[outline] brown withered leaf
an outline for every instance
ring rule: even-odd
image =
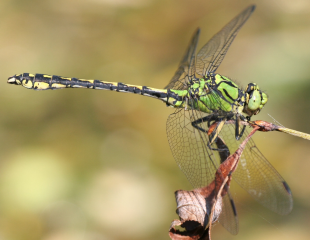
[[[229,150],[225,151],[220,155],[222,162],[216,172],[214,180],[208,186],[190,191],[179,190],[175,192],[175,194],[177,205],[177,212],[180,220],[174,220],[170,226],[169,235],[172,240],[211,240],[211,229],[212,225],[219,220],[223,206],[223,198],[228,192],[231,179],[231,175],[237,167],[238,162],[244,148],[248,141],[256,131],[260,129],[258,126],[254,126],[254,128],[251,132],[238,148],[234,154],[228,156]],[[215,140],[218,147],[222,149],[226,147],[226,145],[220,137]],[[176,227],[182,227],[183,231],[177,229]]]

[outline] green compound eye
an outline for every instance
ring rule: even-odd
[[[254,110],[260,109],[260,107],[261,103],[262,103],[260,94],[259,90],[254,90],[251,97],[250,98],[248,104],[248,108],[252,111],[256,111]]]
[[[263,108],[263,104],[264,105],[267,103],[268,99],[268,98],[267,94],[263,93],[262,92],[262,96],[261,103]]]
[[[268,100],[267,94],[263,93],[259,88],[256,83],[249,83],[246,90],[247,98],[246,105],[243,111],[249,115],[257,115],[267,102]]]

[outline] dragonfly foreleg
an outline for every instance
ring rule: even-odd
[[[242,114],[238,114],[236,115],[235,126],[235,136],[236,140],[239,140],[243,135],[246,128],[246,124],[245,126],[244,124],[240,133],[240,120],[243,121],[247,122],[250,121],[250,116],[246,117],[245,118]]]

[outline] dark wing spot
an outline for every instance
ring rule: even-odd
[[[289,195],[292,195],[291,191],[288,185],[284,180],[282,183],[284,187]]]

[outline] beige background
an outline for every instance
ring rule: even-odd
[[[141,0],[10,0],[1,0],[0,5],[0,111],[0,240],[53,240],[168,239],[168,229],[172,220],[176,218],[174,190],[191,188],[185,177],[178,168],[169,149],[165,129],[166,119],[173,110],[166,108],[164,104],[149,98],[103,91],[80,89],[71,89],[51,91],[32,91],[16,86],[6,84],[7,77],[24,72],[54,74],[63,76],[125,82],[159,88],[164,87],[173,75],[193,32],[198,26],[202,29],[199,48],[236,15],[253,2],[247,1],[173,0],[169,1]],[[248,82],[256,82],[269,96],[269,102],[257,118],[273,122],[269,114],[286,127],[310,133],[310,44],[310,2],[306,0],[287,0],[277,1],[263,0],[257,2],[257,9],[236,38],[218,72],[234,79],[244,88]],[[245,191],[238,189],[234,192],[240,223],[240,233],[235,238],[218,225],[213,229],[213,239],[309,239],[310,213],[310,142],[280,133],[257,133],[254,138],[259,148],[290,185],[294,196],[294,209],[289,216],[279,216],[258,205]]]

